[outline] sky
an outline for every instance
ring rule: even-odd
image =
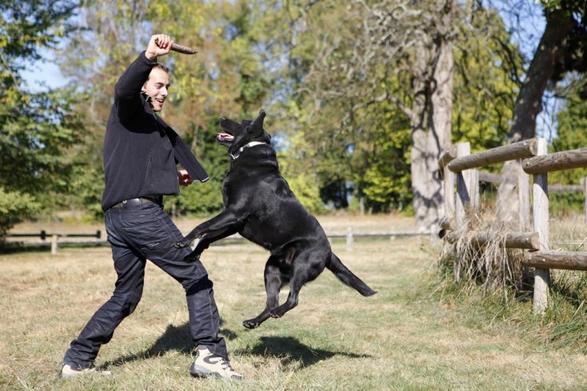
[[[55,62],[55,53],[46,50],[42,50],[40,54],[43,56],[44,59],[28,65],[26,69],[21,74],[26,84],[26,88],[32,91],[46,90],[48,88],[57,88],[65,86],[68,80],[62,75],[58,66]]]

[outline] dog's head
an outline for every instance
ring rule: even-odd
[[[234,153],[250,142],[255,141],[270,144],[271,137],[263,128],[263,122],[266,115],[265,111],[261,109],[256,119],[252,121],[248,120],[243,120],[240,124],[224,117],[220,122],[221,132],[217,134],[217,141],[229,148],[229,153]]]

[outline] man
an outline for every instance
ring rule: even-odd
[[[212,284],[200,260],[189,259],[190,248],[179,249],[173,245],[184,238],[162,207],[162,195],[179,194],[179,184],[189,185],[193,178],[203,182],[208,179],[207,174],[178,135],[154,113],[162,111],[168,94],[169,76],[167,68],[157,62],[157,58],[170,52],[172,41],[168,35],[153,35],[145,52],[141,53],[120,78],[115,87],[115,98],[108,122],[104,145],[105,189],[102,198],[108,240],[111,245],[117,279],[112,297],[97,311],[65,354],[61,376],[67,378],[96,371],[93,364],[101,345],[108,343],[120,322],[134,311],[142,295],[146,259],[150,260],[180,283],[186,291],[190,332],[197,346],[195,359],[189,370],[193,376],[217,376],[230,379],[242,379],[241,375],[231,368],[224,339],[219,334],[219,317],[213,294]],[[184,169],[177,171],[178,161]]]

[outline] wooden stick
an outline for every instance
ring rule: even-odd
[[[171,46],[171,50],[181,53],[191,55],[198,53],[198,49],[185,46],[176,43],[172,43]],[[159,40],[157,38],[154,42],[158,44]]]
[[[587,252],[553,251],[543,251],[539,252],[529,252],[525,255],[525,259],[523,261],[526,265],[542,269],[557,269],[580,270],[587,271]]]
[[[192,55],[198,53],[198,49],[185,46],[174,43],[172,43],[171,48],[171,50],[181,53],[186,54]]]
[[[574,150],[564,151],[542,156],[538,156],[524,160],[523,165],[524,171],[529,174],[540,174],[560,170],[587,167],[587,148],[583,148]]]
[[[505,236],[505,248],[514,248],[534,250],[538,250],[540,242],[538,232],[508,232]],[[483,246],[495,240],[496,240],[496,234],[488,231],[474,231],[470,233],[472,239],[471,242],[478,246]],[[450,243],[456,243],[460,237],[455,232],[451,232],[445,235],[445,239]]]
[[[479,167],[510,160],[521,159],[527,158],[536,155],[536,139],[530,139],[515,143],[491,149],[489,150],[463,157],[458,157],[448,163],[449,169],[454,172],[459,172],[463,170]]]

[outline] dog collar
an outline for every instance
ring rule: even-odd
[[[229,154],[232,159],[235,160],[236,160],[245,149],[253,147],[259,145],[263,145],[267,143],[256,141],[251,141],[243,146],[237,150],[236,154]]]

